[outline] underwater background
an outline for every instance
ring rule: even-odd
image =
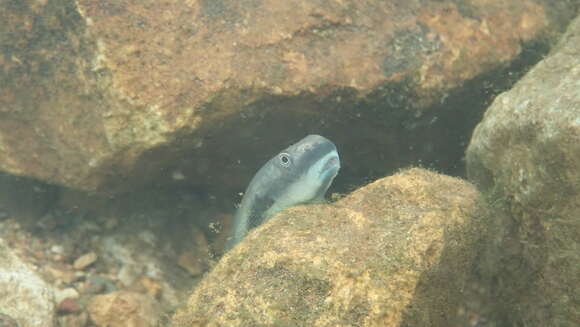
[[[580,313],[580,4],[577,0],[469,0],[415,1],[293,0],[190,1],[2,0],[0,4],[0,327],[9,326],[441,326],[474,327],[533,326],[578,326]],[[329,143],[299,143],[311,134],[323,136]],[[226,245],[245,220],[240,244]]]

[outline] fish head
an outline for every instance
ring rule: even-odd
[[[283,186],[283,196],[285,204],[289,206],[301,203],[317,202],[322,200],[327,190],[338,173],[340,166],[340,161],[336,146],[331,141],[320,135],[308,135],[297,143],[290,146],[271,159],[271,163],[275,166],[279,177],[278,185]]]

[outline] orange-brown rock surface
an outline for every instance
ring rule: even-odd
[[[469,80],[516,59],[524,42],[539,42],[566,23],[574,4],[519,0],[409,2],[405,1],[244,1],[180,1],[146,2],[134,0],[110,1],[81,0],[5,1],[0,6],[0,153],[0,170],[84,190],[117,190],[157,177],[162,178],[186,152],[191,156],[185,176],[198,183],[243,187],[245,172],[237,164],[240,160],[258,164],[259,158],[254,154],[265,147],[275,149],[290,138],[301,138],[308,130],[331,131],[339,138],[343,128],[366,127],[359,137],[376,139],[378,149],[387,146],[397,151],[394,133],[376,121],[386,121],[391,112],[421,113]],[[349,155],[362,159],[352,166],[379,169],[371,151],[361,149]],[[372,110],[355,111],[357,101],[370,101]],[[351,137],[342,136],[345,145]]]
[[[147,295],[138,293],[121,291],[102,295],[98,295],[94,297],[88,307],[89,315],[92,322],[98,327],[152,327],[157,326],[157,322],[161,315],[158,305]]]
[[[461,303],[467,275],[476,256],[478,240],[484,231],[484,222],[479,215],[478,192],[469,184],[461,180],[420,169],[413,169],[373,182],[331,205],[303,206],[287,210],[253,231],[236,247],[226,254],[210,273],[197,286],[186,307],[172,318],[175,326],[452,326]]]

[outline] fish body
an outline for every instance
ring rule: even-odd
[[[226,250],[231,249],[244,238],[249,230],[258,226],[279,212],[289,207],[302,204],[323,202],[325,194],[340,168],[340,161],[336,147],[330,140],[318,135],[309,135],[298,142],[283,150],[264,164],[252,179],[245,192],[239,207],[234,217],[233,232],[226,245]]]

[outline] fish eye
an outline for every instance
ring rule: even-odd
[[[280,163],[283,167],[286,167],[290,166],[291,162],[290,155],[287,153],[280,153],[278,156]]]

